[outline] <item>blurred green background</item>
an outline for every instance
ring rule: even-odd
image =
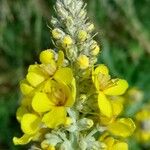
[[[15,113],[18,106],[20,97],[19,86],[19,81],[25,76],[28,65],[33,63],[38,60],[38,56],[41,50],[52,47],[52,43],[47,25],[54,12],[53,7],[55,0],[0,0],[0,150],[13,150],[26,149],[19,146],[15,147],[12,143],[12,137],[21,133],[19,125],[16,120]],[[145,95],[143,103],[150,100],[150,47],[150,0],[85,0],[88,4],[87,8],[88,10],[88,15],[91,21],[93,21],[96,27],[96,31],[99,32],[97,39],[101,46],[102,51],[99,58],[99,62],[107,64],[114,76],[122,77],[128,80],[130,86],[136,86],[143,90]],[[139,150],[144,148],[133,141],[130,148],[132,150]],[[132,110],[134,111],[127,115],[131,116],[138,110],[138,106]]]

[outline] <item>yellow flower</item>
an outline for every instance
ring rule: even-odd
[[[42,64],[40,64],[30,65],[27,76],[26,75],[26,80],[23,80],[20,85],[20,88],[22,92],[25,96],[33,96],[34,92],[37,91],[41,91],[41,90],[47,81],[47,80],[51,79],[55,80],[59,82],[62,82],[66,84],[70,84],[72,82],[73,78],[72,70],[70,68],[66,67],[62,67],[64,59],[64,55],[62,51],[60,51],[59,50],[57,62],[54,58],[53,53],[55,53],[51,50],[48,50],[41,52],[40,57]]]
[[[132,119],[128,118],[120,118],[116,120],[111,123],[107,126],[108,131],[112,134],[118,136],[125,138],[132,135],[135,129],[136,128],[134,123]]]
[[[110,96],[116,96],[121,95],[125,92],[128,87],[128,83],[125,80],[121,79],[111,79],[108,68],[104,65],[99,65],[94,71],[93,69],[92,75],[92,79],[98,92],[98,104],[101,114],[107,117],[111,117],[113,116],[113,112],[111,103],[107,97]]]
[[[62,51],[59,51],[57,60],[55,60],[54,54],[55,54],[53,50],[47,50],[40,53],[40,60],[42,64],[31,65],[28,70],[28,73],[25,80],[21,81],[20,88],[24,96],[20,106],[17,111],[17,119],[21,124],[21,128],[24,134],[21,138],[14,137],[12,141],[16,144],[26,144],[33,140],[37,140],[40,135],[42,129],[47,127],[54,128],[61,124],[65,124],[67,119],[67,112],[65,108],[70,107],[74,104],[76,93],[75,80],[73,77],[72,70],[67,67],[63,67],[64,55]]]
[[[25,108],[21,107],[20,107],[18,112],[17,113],[17,118],[19,115],[19,120],[21,124],[21,128],[24,134],[23,136],[19,138],[15,137],[13,139],[14,144],[17,145],[23,145],[28,143],[32,140],[35,140],[39,138],[41,133],[40,134],[41,126],[40,128],[41,122],[41,121],[40,117],[35,114],[27,112],[22,112],[24,111],[23,109]]]
[[[144,106],[139,112],[138,111],[135,117],[137,125],[137,129],[135,133],[135,136],[138,141],[141,142],[145,143],[150,141],[150,105],[146,105],[148,106]]]
[[[132,135],[135,129],[135,125],[133,121],[131,120],[133,119],[127,118],[121,118],[117,119],[115,116],[110,118],[109,118],[105,116],[100,115],[100,124],[103,126],[105,126],[108,132],[116,136],[122,137],[125,138]]]
[[[99,141],[104,143],[106,146],[104,149],[105,150],[128,150],[128,144],[126,142],[118,140],[108,135],[110,134],[106,132],[107,133],[105,133],[102,135],[101,136],[99,140]]]
[[[58,57],[57,61],[54,60],[53,51],[47,50],[40,53],[40,59],[42,63],[41,65],[36,64],[29,67],[28,73],[26,79],[26,80],[21,83],[21,89],[23,94],[27,96],[32,98],[32,100],[31,104],[34,111],[40,113],[44,113],[42,120],[49,128],[54,128],[59,125],[64,123],[66,120],[67,113],[66,111],[66,107],[70,107],[73,105],[75,98],[75,81],[73,77],[72,71],[70,68],[66,67],[62,67],[62,64],[64,60],[64,56],[62,51],[59,51]]]
[[[34,110],[35,111],[39,113],[44,113],[43,115],[42,122],[44,122],[48,128],[54,128],[58,126],[59,125],[64,124],[66,123],[67,115],[66,108],[68,107],[72,107],[73,103],[74,105],[75,95],[75,84],[74,79],[71,84],[70,82],[70,87],[65,84],[58,82],[50,80],[49,79],[47,86],[45,87],[46,93],[42,92],[36,92],[35,95],[32,100],[32,106]]]

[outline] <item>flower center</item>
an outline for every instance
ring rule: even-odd
[[[118,79],[114,79],[112,80],[110,76],[111,75],[105,75],[100,73],[98,76],[99,85],[99,89],[102,90],[104,90],[117,85],[117,83]]]
[[[64,106],[67,100],[67,96],[63,89],[61,88],[53,88],[52,93],[52,100],[55,104],[57,106]]]

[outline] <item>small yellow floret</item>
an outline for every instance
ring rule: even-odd
[[[68,35],[64,37],[62,42],[62,46],[65,48],[73,44],[73,42],[72,38]]]
[[[85,55],[80,55],[77,60],[78,61],[78,65],[79,65],[81,69],[85,69],[89,67],[89,58]]]
[[[47,64],[51,63],[51,62],[54,58],[54,54],[53,50],[49,49],[48,50],[42,51],[40,54],[40,61],[45,64]]]
[[[78,39],[82,42],[86,40],[87,38],[87,32],[83,30],[80,30],[78,33]]]

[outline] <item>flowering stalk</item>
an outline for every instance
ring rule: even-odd
[[[88,21],[86,14],[85,5],[82,0],[57,0],[55,8],[56,16],[51,19],[51,25],[50,30],[55,48],[42,51],[40,55],[40,64],[30,65],[25,79],[20,83],[20,87],[23,97],[20,106],[17,111],[17,118],[21,125],[21,128],[24,134],[21,138],[14,137],[13,141],[15,145],[23,145],[34,141],[34,145],[29,149],[56,150],[54,149],[67,150],[72,150],[77,149],[82,150],[115,149],[128,149],[128,146],[124,139],[132,134],[135,128],[134,122],[129,118],[118,118],[123,108],[123,103],[120,99],[120,95],[124,94],[129,84],[124,80],[119,78],[113,79],[110,76],[108,68],[103,64],[95,65],[100,48],[94,38],[95,34],[93,33],[94,25]]]

